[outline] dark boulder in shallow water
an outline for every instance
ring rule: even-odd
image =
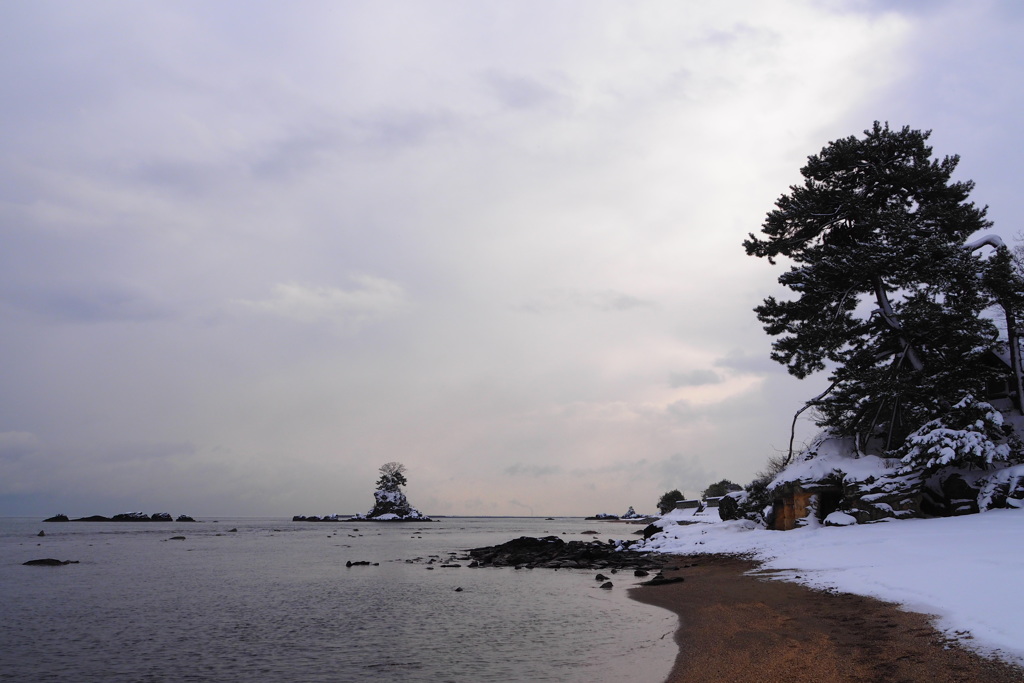
[[[629,550],[619,543],[604,543],[597,540],[589,542],[579,541],[566,542],[557,536],[548,536],[543,538],[521,537],[500,545],[470,550],[469,554],[478,566],[558,568],[609,569],[613,574],[618,568],[651,569],[663,565],[667,557]]]
[[[649,586],[654,586],[678,583],[685,581],[684,577],[677,576],[671,577],[666,577],[660,572],[650,580],[643,583],[642,585]]]

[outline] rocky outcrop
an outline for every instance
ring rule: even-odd
[[[350,515],[342,515],[334,514],[330,515],[318,516],[314,515],[310,516],[298,515],[293,516],[292,521],[297,522],[337,522],[348,521],[354,518]]]
[[[473,562],[470,567],[508,567],[567,569],[609,569],[616,571],[621,569],[646,570],[657,569],[670,560],[669,556],[629,550],[623,542],[579,541],[566,541],[556,536],[537,538],[524,536],[500,545],[474,549],[468,553]]]
[[[393,521],[400,522],[405,521],[428,522],[432,520],[411,506],[402,490],[397,487],[389,489],[379,489],[374,493],[375,501],[374,507],[365,515],[356,515],[350,519],[364,521]]]
[[[980,510],[987,510],[1003,508],[1019,509],[1024,507],[1024,465],[1017,465],[984,475],[974,480],[978,490],[977,502]]]
[[[622,515],[621,519],[642,519],[646,516],[635,512],[633,506],[629,506],[627,512]]]
[[[156,513],[156,515],[151,516],[141,512],[130,512],[128,513],[115,514],[111,521],[122,522],[137,522],[160,521],[169,521],[169,514],[166,520],[161,517],[168,513]],[[157,519],[158,514],[161,518]]]
[[[162,512],[155,513],[148,515],[142,512],[130,512],[126,513],[120,513],[110,517],[99,515],[70,519],[64,514],[59,514],[43,521],[47,522],[65,522],[69,521],[78,522],[170,522],[175,521],[170,513]],[[194,522],[194,519],[186,515],[180,515],[176,521],[181,522]]]
[[[983,466],[950,464],[928,470],[908,467],[905,460],[857,453],[851,439],[826,434],[821,435],[796,459],[770,480],[763,476],[748,485],[744,491],[729,493],[720,500],[718,511],[723,520],[748,519],[772,529],[785,530],[820,524],[832,525],[861,524],[898,519],[966,515],[997,508],[1024,508],[1024,464],[989,463]]]

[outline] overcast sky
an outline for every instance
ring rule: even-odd
[[[769,360],[770,343],[750,309],[775,290],[779,269],[744,254],[741,243],[798,176],[808,155],[879,120],[931,130],[936,154],[961,154],[959,177],[976,180],[975,202],[988,205],[998,233],[1013,241],[1021,226],[1023,18],[1019,2],[705,1],[168,2],[11,0],[0,7],[0,515],[109,514],[131,510],[200,515],[282,515],[366,512],[381,463],[405,462],[410,502],[427,514],[585,514],[652,510],[663,491],[678,487],[691,497],[723,476],[744,484],[787,442],[792,412],[826,385],[822,376],[799,382]]]

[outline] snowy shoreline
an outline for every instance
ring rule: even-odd
[[[843,527],[810,527],[789,531],[768,531],[744,520],[721,522],[715,513],[701,518],[688,511],[675,511],[662,518],[663,531],[644,542],[641,549],[684,556],[708,554],[745,556],[758,563],[757,576],[798,583],[815,589],[868,596],[898,605],[905,610],[931,616],[935,627],[950,639],[979,654],[1020,666],[1024,665],[1024,597],[1018,587],[1024,574],[1024,518],[1016,510],[995,510],[980,514],[949,518],[905,520]]]

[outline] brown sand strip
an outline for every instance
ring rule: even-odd
[[[929,618],[868,597],[812,590],[798,584],[743,575],[758,566],[753,562],[730,556],[679,557],[680,570],[664,572],[667,577],[684,576],[685,582],[630,589],[632,598],[676,612],[681,622],[676,638],[680,651],[667,683],[691,683],[695,680],[744,683],[919,682],[1021,683],[1024,679],[1024,669],[984,658],[951,643],[929,623]]]

